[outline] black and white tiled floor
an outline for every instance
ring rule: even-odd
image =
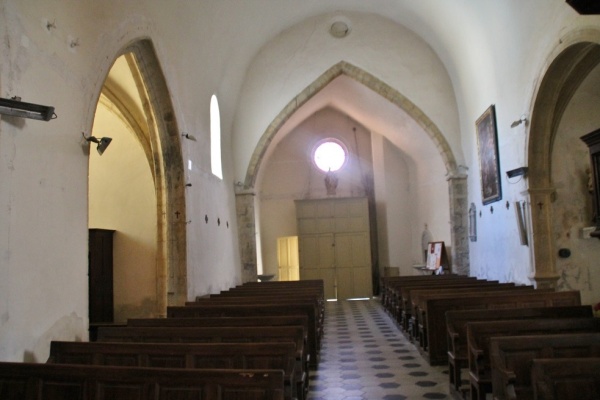
[[[321,357],[316,371],[311,371],[310,390],[307,400],[379,400],[450,399],[447,367],[430,367],[427,361],[420,355],[419,351],[401,332],[385,311],[377,299],[366,300],[327,302],[325,329],[321,350]]]

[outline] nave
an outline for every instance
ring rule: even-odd
[[[320,360],[316,371],[312,372],[308,400],[375,400],[450,399],[447,366],[431,367],[419,352],[418,348],[407,339],[384,310],[378,299],[363,300],[328,302],[326,307],[324,335],[322,339]]]

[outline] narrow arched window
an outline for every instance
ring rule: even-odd
[[[211,168],[212,174],[223,180],[221,152],[221,128],[219,107],[216,95],[213,94],[211,98],[210,107],[210,127],[211,149]]]

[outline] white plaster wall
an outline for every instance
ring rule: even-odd
[[[536,89],[545,70],[572,32],[585,27],[600,26],[600,19],[596,16],[579,16],[566,2],[558,0],[546,1],[523,1],[494,2],[490,1],[470,2],[475,21],[469,28],[479,32],[478,44],[461,41],[459,36],[447,35],[445,50],[439,54],[448,68],[454,85],[459,105],[462,143],[466,164],[469,169],[469,202],[474,202],[478,210],[477,225],[478,235],[477,242],[470,242],[471,274],[484,278],[528,284],[532,283],[529,278],[533,271],[531,259],[531,248],[520,244],[514,209],[514,201],[526,201],[527,180],[507,179],[505,171],[527,165],[528,127],[523,124],[513,129],[509,126],[523,114],[531,115]],[[502,190],[503,196],[502,201],[483,206],[481,200],[481,191],[474,121],[492,104],[496,104]],[[476,60],[482,60],[486,64],[478,65]],[[432,46],[440,50],[438,42]],[[510,208],[506,208],[507,200]]]
[[[556,193],[556,199],[552,206],[554,224],[553,229],[555,242],[557,271],[560,276],[558,287],[563,290],[581,290],[583,304],[596,304],[600,302],[600,269],[597,262],[600,256],[600,241],[596,239],[582,239],[582,228],[596,225],[592,221],[594,215],[592,201],[592,195],[588,190],[588,172],[591,170],[588,147],[579,137],[600,128],[600,116],[597,111],[600,106],[600,67],[596,67],[579,88],[566,109],[557,132],[552,153],[552,178]],[[558,258],[558,251],[561,247],[571,250],[571,256],[567,258]]]
[[[79,142],[83,125],[81,107],[86,101],[77,73],[69,76],[69,71],[85,70],[63,42],[53,48],[47,35],[41,28],[41,18],[34,14],[29,22],[15,14],[16,4],[3,2],[0,15],[3,43],[0,51],[1,91],[2,97],[21,96],[24,101],[55,106],[58,118],[49,122],[26,120],[4,116],[0,120],[0,180],[1,184],[0,197],[0,280],[3,286],[0,301],[0,359],[15,361],[45,361],[51,339],[80,340],[87,337],[87,159],[83,154]],[[35,4],[28,4],[26,9],[36,10]]]
[[[120,119],[100,104],[96,113],[92,134],[97,137],[108,136],[114,139],[101,157],[92,142],[90,149],[89,180],[89,227],[115,230],[113,242],[114,322],[125,322],[127,318],[151,317],[157,315],[156,302],[156,280],[157,214],[156,194],[152,173],[141,145]]]
[[[183,151],[184,161],[193,160],[187,176],[193,185],[188,191],[188,230],[188,276],[189,296],[227,288],[240,281],[237,237],[235,231],[235,212],[231,173],[233,160],[227,150],[234,95],[219,97],[224,121],[224,181],[211,176],[208,140],[210,94],[231,83],[218,64],[227,62],[223,52],[231,52],[233,47],[181,61],[182,48],[198,50],[198,35],[189,35],[188,26],[201,26],[185,4],[175,7],[170,3],[141,1],[89,3],[32,0],[27,2],[4,0],[0,2],[0,26],[2,38],[0,50],[0,89],[2,97],[20,96],[26,101],[55,106],[58,119],[48,122],[18,119],[2,116],[0,123],[0,260],[0,360],[28,360],[45,361],[49,350],[49,341],[54,339],[75,340],[86,339],[88,322],[87,299],[88,160],[80,148],[81,132],[90,132],[100,90],[113,61],[125,47],[137,39],[151,38],[163,69],[176,111],[175,118],[183,131],[191,132],[199,142],[185,142]],[[208,52],[221,46],[209,41],[210,45],[201,49]],[[210,217],[211,225],[204,224],[204,214]],[[215,222],[220,216],[222,222],[220,229]],[[203,79],[198,79],[198,71],[203,71]]]
[[[399,267],[402,275],[411,275],[413,259],[412,254],[412,237],[419,234],[419,227],[411,224],[411,216],[415,211],[418,202],[414,202],[415,196],[412,192],[417,186],[415,182],[411,182],[411,165],[414,169],[414,161],[385,139],[383,149],[383,171],[386,196],[382,200],[386,205],[386,222],[384,226],[377,228],[382,229],[386,237],[382,240],[387,243],[389,262],[386,266]]]

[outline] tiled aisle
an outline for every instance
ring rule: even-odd
[[[407,340],[382,307],[378,299],[371,300],[327,302],[325,329],[322,345],[320,362],[316,371],[311,371],[310,389],[308,400],[360,400],[449,399],[447,367],[431,367],[411,342]]]

